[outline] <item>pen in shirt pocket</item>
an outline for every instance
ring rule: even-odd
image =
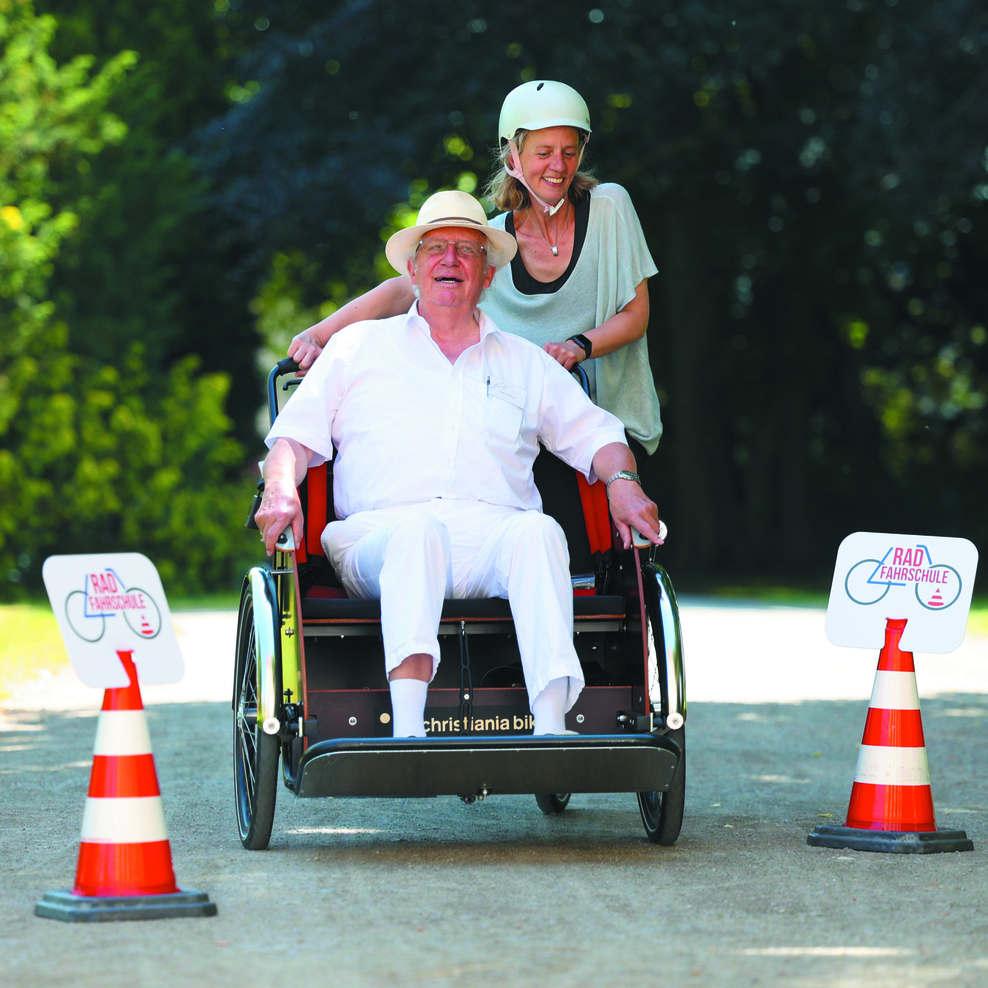
[[[490,395],[490,377],[488,374],[486,383],[487,387],[487,397],[491,396]]]

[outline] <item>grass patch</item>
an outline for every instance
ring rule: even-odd
[[[194,611],[238,611],[240,600],[240,590],[208,594],[203,594],[192,596],[174,596],[168,598],[169,609],[172,613]]]
[[[69,662],[56,621],[49,604],[47,602],[0,605],[0,688],[0,697],[8,696],[16,685],[34,678],[44,669],[54,673],[67,666]]]
[[[967,628],[967,634],[980,637],[988,637],[988,597],[976,597],[972,602],[971,610],[969,616]]]
[[[34,678],[44,669],[54,674],[70,664],[55,617],[47,600],[34,602],[11,604],[0,604],[0,698],[9,697],[16,686]],[[183,611],[237,611],[240,598],[239,592],[220,593],[187,597],[175,597],[169,600],[169,607],[172,613]]]
[[[725,586],[717,585],[705,588],[702,592],[707,596],[733,601],[749,601],[773,605],[827,607],[829,592],[795,587],[768,585],[759,585]]]
[[[747,601],[773,605],[804,606],[827,608],[829,593],[814,590],[779,586],[748,585],[746,586],[719,586],[707,587],[702,591],[705,596],[732,601]],[[979,595],[973,598],[969,615],[966,635],[976,637],[988,637],[988,596]]]

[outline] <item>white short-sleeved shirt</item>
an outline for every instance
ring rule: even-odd
[[[467,349],[452,364],[433,340],[416,304],[405,314],[387,319],[354,323],[334,335],[279,415],[265,440],[269,448],[279,436],[293,439],[315,452],[314,466],[336,455],[334,470],[334,502],[339,519],[360,511],[428,501],[436,497],[468,499],[525,509],[541,509],[541,500],[531,474],[540,443],[592,480],[592,458],[607,443],[625,442],[624,427],[617,418],[592,403],[567,371],[535,345],[499,329],[478,309],[480,341]]]

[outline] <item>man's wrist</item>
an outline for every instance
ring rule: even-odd
[[[636,473],[628,470],[620,470],[613,474],[605,483],[605,489],[608,493],[612,483],[619,480],[624,480],[636,483],[641,486],[640,476]]]

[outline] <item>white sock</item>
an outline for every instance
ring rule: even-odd
[[[533,735],[560,734],[565,732],[565,717],[564,708],[569,686],[569,677],[560,677],[549,682],[536,698],[532,705],[532,711],[534,719]]]
[[[389,681],[392,706],[394,737],[425,737],[424,720],[424,712],[428,687],[428,683],[417,679],[400,678]]]

